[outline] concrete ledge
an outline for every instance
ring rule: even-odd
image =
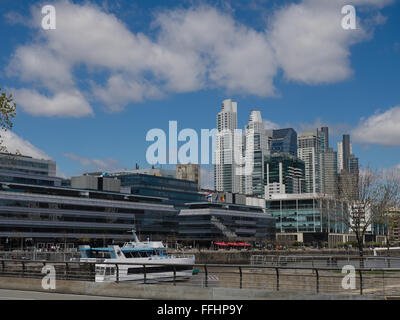
[[[66,294],[73,294],[114,297],[143,299],[164,300],[364,300],[381,299],[377,297],[353,295],[333,294],[323,294],[293,293],[262,290],[239,289],[229,288],[203,288],[191,286],[182,286],[145,284],[97,283],[93,282],[58,280],[56,282],[56,289],[52,290],[46,290],[41,287],[41,279],[0,277],[0,289],[10,289],[27,291],[50,292]]]

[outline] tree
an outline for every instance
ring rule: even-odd
[[[12,128],[13,124],[13,120],[16,115],[16,105],[13,101],[12,93],[7,96],[6,92],[4,92],[0,87],[0,128],[2,132],[4,132]],[[6,146],[2,144],[4,143],[0,135],[0,152],[8,152]]]
[[[385,225],[384,232],[386,242],[387,252],[387,256],[390,257],[390,230],[394,229],[398,223],[400,208],[400,171],[397,167],[392,169],[387,169],[382,172],[383,178],[386,182],[385,187],[388,191],[390,199],[388,206],[385,208],[383,213],[378,217],[379,223],[383,224]]]
[[[360,267],[364,267],[363,260],[363,246],[364,238],[369,227],[376,223],[383,224],[387,209],[397,204],[399,197],[399,180],[382,172],[375,171],[369,168],[365,168],[358,174],[344,172],[340,174],[340,178],[338,184],[339,196],[344,202],[345,209],[347,216],[343,221],[355,235],[358,247],[360,258]]]

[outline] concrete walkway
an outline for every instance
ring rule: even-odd
[[[31,291],[12,290],[4,289],[0,289],[0,300],[138,300],[136,299],[121,298],[111,297],[93,296],[87,295],[63,294],[57,293],[50,293]]]

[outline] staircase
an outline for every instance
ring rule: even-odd
[[[228,229],[223,223],[221,223],[219,219],[214,216],[212,216],[211,219],[211,223],[215,226],[220,230],[221,230],[225,237],[226,237],[229,239],[236,238],[238,237],[237,234]]]

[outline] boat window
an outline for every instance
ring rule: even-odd
[[[105,268],[103,267],[96,267],[96,274],[100,275],[104,275]]]
[[[106,271],[105,273],[106,277],[107,275],[111,275],[111,268],[110,267],[106,267]]]
[[[106,251],[95,251],[93,250],[89,252],[88,257],[89,258],[95,258],[106,259],[111,257],[110,252]]]

